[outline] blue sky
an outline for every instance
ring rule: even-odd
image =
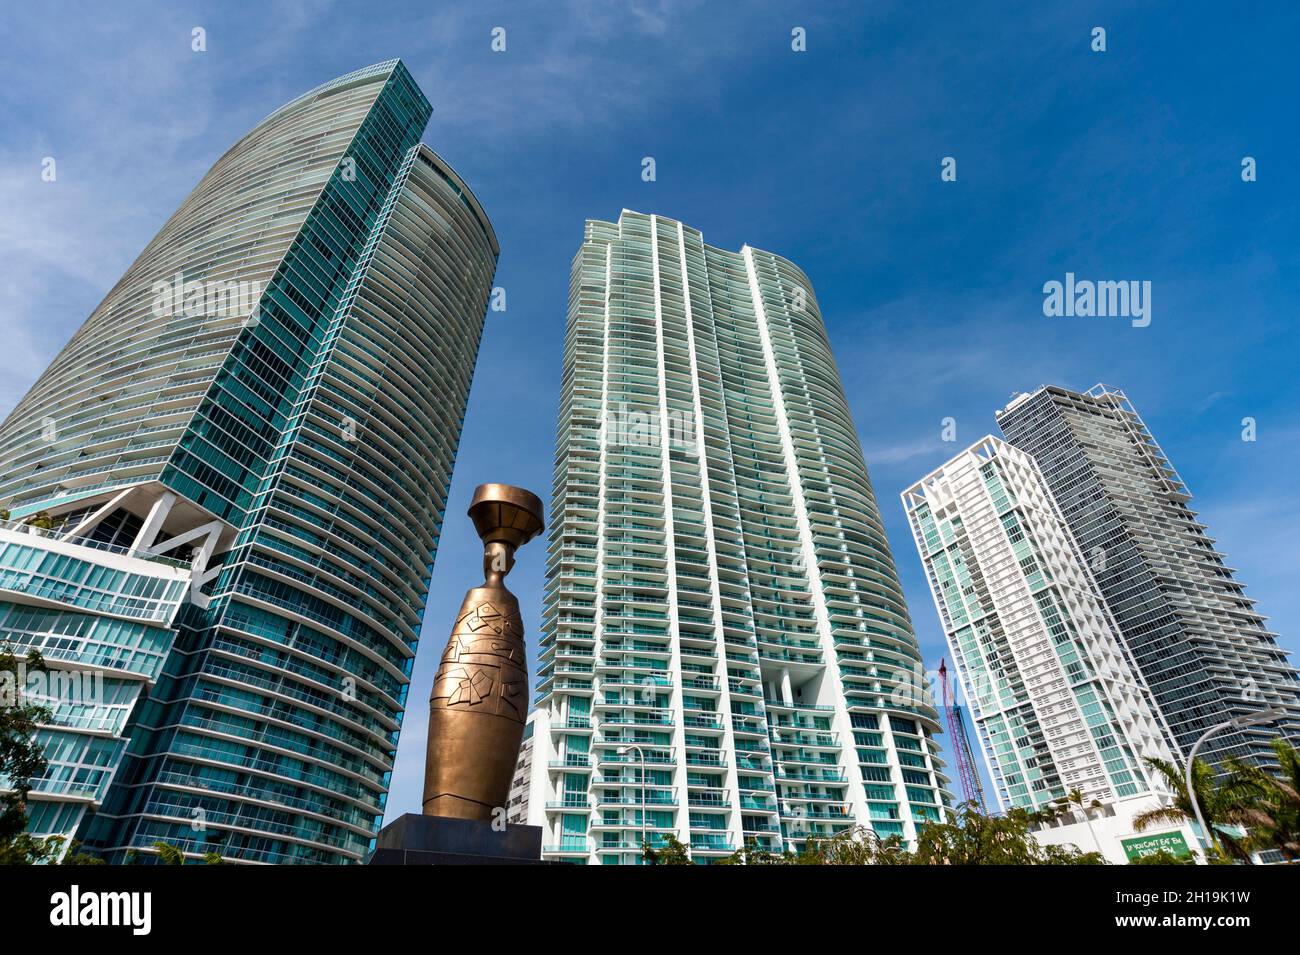
[[[1288,648],[1300,624],[1295,474],[1300,462],[1297,357],[1298,195],[1294,44],[1300,21],[1296,4],[1106,3],[754,3],[340,4],[270,1],[250,4],[135,3],[130,11],[54,3],[10,9],[0,39],[0,336],[0,412],[7,412],[217,157],[264,115],[317,83],[369,63],[400,55],[436,107],[425,139],[466,178],[494,222],[503,249],[496,283],[507,289],[507,312],[489,314],[390,800],[390,813],[418,810],[426,697],[451,618],[478,571],[477,541],[463,513],[476,483],[503,480],[549,494],[569,263],[588,217],[615,219],[622,207],[684,219],[720,247],[760,246],[793,259],[814,281],[926,659],[932,666],[947,651],[897,497],[900,490],[987,432],[1010,393],[1048,382],[1084,389],[1099,381],[1126,389],[1195,495],[1194,504]],[[1152,324],[1139,329],[1120,319],[1044,317],[1042,284],[1070,271],[1083,278],[1151,281]],[[544,546],[526,548],[511,579],[536,638]],[[957,446],[940,441],[943,418],[957,420]],[[1256,157],[1258,182],[1241,181],[1242,157]],[[1107,52],[1090,51],[1092,27],[1107,29]],[[957,158],[957,181],[940,181],[942,157]],[[642,157],[656,157],[657,182],[640,180]],[[207,52],[190,51],[192,27],[207,30]],[[807,53],[790,50],[793,27],[807,30]],[[40,180],[43,157],[57,159],[57,182]],[[1242,418],[1257,420],[1258,441],[1241,441]],[[506,28],[506,52],[489,49],[494,26]]]

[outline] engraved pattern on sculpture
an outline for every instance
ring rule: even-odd
[[[458,620],[442,658],[432,697],[448,706],[477,706],[487,701],[491,712],[517,719],[525,719],[524,698],[527,678],[522,619],[517,607],[503,613],[489,600],[473,608]]]

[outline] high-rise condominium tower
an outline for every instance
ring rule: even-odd
[[[1191,494],[1123,392],[1100,384],[1084,394],[1049,385],[1016,398],[996,416],[1009,443],[1033,456],[1094,574],[1124,640],[1184,755],[1206,730],[1234,716],[1281,704],[1290,705],[1292,715],[1281,723],[1281,732],[1300,740],[1300,682],[1275,639],[1190,505]],[[1199,753],[1213,762],[1234,756],[1272,762],[1267,742],[1279,732],[1276,725],[1214,735]]]
[[[1100,597],[1093,578],[1032,457],[988,436],[903,492],[902,498],[955,663],[964,685],[1001,808],[1041,809],[1077,790],[1106,807],[1113,817],[1120,802],[1127,834],[1133,813],[1154,805],[1160,793],[1143,757],[1173,758],[1167,733]]]
[[[105,675],[102,699],[56,709],[44,736],[52,767],[33,792],[33,829],[79,836],[112,858],[162,839],[192,853],[215,849],[232,861],[360,861],[382,815],[416,642],[498,249],[488,218],[455,172],[419,140],[432,109],[402,63],[391,61],[342,76],[276,110],[221,157],[0,427],[0,499],[12,514],[0,544],[0,628],[10,642],[37,649],[62,670]],[[54,529],[33,534],[25,521],[34,515]]]
[[[572,271],[532,760],[529,820],[544,826],[547,858],[609,864],[639,861],[641,844],[675,836],[704,862],[750,842],[770,849],[798,848],[810,833],[830,834],[858,823],[911,840],[919,824],[939,817],[946,780],[936,751],[936,711],[918,688],[919,652],[810,281],[792,262],[746,246],[738,253],[707,246],[698,231],[670,219],[624,211],[617,223],[589,220]]]

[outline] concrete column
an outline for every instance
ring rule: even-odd
[[[140,530],[130,548],[132,554],[140,553],[150,547],[156,540],[177,498],[175,494],[170,492],[164,492],[153,504]]]

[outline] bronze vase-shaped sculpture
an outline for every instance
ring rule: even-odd
[[[483,484],[476,489],[468,513],[484,545],[484,584],[467,592],[440,663],[431,694],[423,803],[424,815],[491,821],[494,810],[505,807],[522,739],[528,704],[528,684],[524,630],[517,600],[503,582],[513,565],[516,550],[543,530],[542,502],[529,491],[503,484]]]

